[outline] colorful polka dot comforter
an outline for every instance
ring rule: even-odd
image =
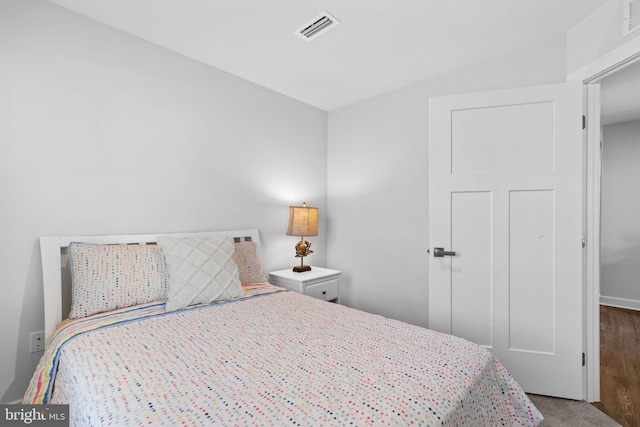
[[[167,313],[162,303],[152,303],[76,320],[61,327],[42,359],[25,395],[24,403],[70,403],[71,426],[139,426],[143,425],[222,426],[510,426],[536,426],[543,418],[504,367],[485,349],[465,340],[305,296],[268,285],[247,287],[244,298]]]

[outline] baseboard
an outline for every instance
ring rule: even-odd
[[[600,304],[610,306],[627,309],[635,310],[640,311],[640,301],[636,300],[627,299],[611,297],[604,296],[600,295]]]

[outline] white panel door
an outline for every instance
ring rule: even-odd
[[[561,84],[492,92],[439,97],[430,99],[429,226],[431,252],[429,267],[429,322],[432,329],[469,339],[491,350],[527,392],[582,400],[582,86],[578,84]],[[436,248],[455,253],[437,257]]]

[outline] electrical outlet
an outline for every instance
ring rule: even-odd
[[[41,332],[34,332],[30,334],[30,353],[34,353],[36,352],[43,351],[45,346],[44,337],[44,331],[39,331]]]

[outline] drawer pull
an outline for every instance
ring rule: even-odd
[[[325,294],[328,292],[324,291],[322,293],[323,295],[327,295]]]

